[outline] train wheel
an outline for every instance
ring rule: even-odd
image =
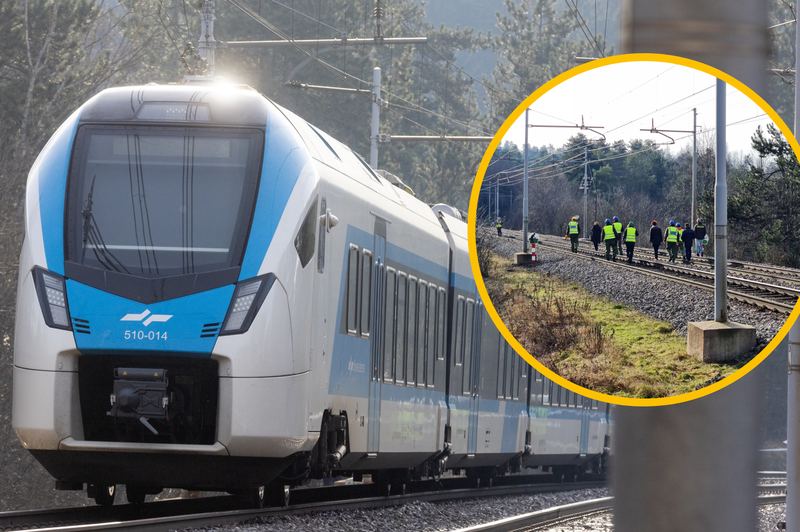
[[[93,497],[97,505],[108,507],[113,505],[116,493],[115,489],[115,485],[90,485],[88,490],[91,498]]]
[[[129,503],[135,505],[144,505],[147,493],[144,487],[135,485],[126,485],[126,498]]]

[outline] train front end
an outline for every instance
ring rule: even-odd
[[[13,383],[13,426],[22,443],[57,480],[57,487],[76,490],[87,483],[95,492],[122,483],[142,494],[166,487],[239,490],[265,484],[292,463],[293,456],[313,448],[307,425],[308,359],[297,356],[289,303],[308,297],[310,288],[286,288],[285,279],[304,280],[294,246],[284,238],[303,222],[290,215],[296,209],[306,211],[316,180],[303,144],[279,110],[256,92],[239,87],[143,86],[107,90],[90,100],[62,125],[39,156],[29,175],[25,217],[26,234],[20,259]]]

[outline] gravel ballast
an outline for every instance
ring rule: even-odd
[[[239,524],[189,530],[196,531],[237,532],[289,531],[296,532],[338,532],[411,531],[442,532],[494,521],[505,518],[566,504],[609,496],[609,489],[590,489],[562,492],[496,497],[473,498],[434,502],[415,502],[399,506],[341,511],[332,511],[277,517],[266,517]]]
[[[677,332],[685,336],[689,322],[714,320],[714,292],[690,287],[676,282],[672,283],[665,279],[652,277],[610,264],[603,260],[588,260],[538,245],[536,271],[552,275],[581,286],[592,294],[603,296],[637,310],[653,318],[670,323]],[[756,326],[757,344],[751,352],[751,356],[760,352],[778,332],[785,322],[786,316],[773,311],[758,309],[729,299],[729,321]],[[494,252],[511,258],[518,250],[519,243],[513,240],[495,239]]]

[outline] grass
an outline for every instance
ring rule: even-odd
[[[721,364],[704,363],[686,355],[686,337],[675,332],[670,324],[656,320],[624,305],[590,293],[578,286],[525,267],[508,268],[505,260],[494,256],[490,273],[486,278],[487,289],[494,305],[507,327],[529,353],[554,372],[572,382],[589,389],[611,395],[641,398],[667,397],[686,393],[710,384],[736,371],[744,362]]]

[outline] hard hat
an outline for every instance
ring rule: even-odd
[[[573,216],[572,219],[574,221],[578,218],[575,216]]]
[[[678,223],[677,222],[676,227],[681,227],[681,225],[682,224]]]
[[[675,224],[675,222],[671,220],[670,220],[669,224],[671,225],[669,226],[674,226]]]
[[[617,216],[614,216],[614,221],[618,221],[619,220]]]
[[[611,222],[611,220],[610,219],[606,219],[605,222],[606,224],[610,224]]]
[[[635,224],[631,221],[632,222],[629,222],[628,226],[631,227],[635,226],[633,225]]]

